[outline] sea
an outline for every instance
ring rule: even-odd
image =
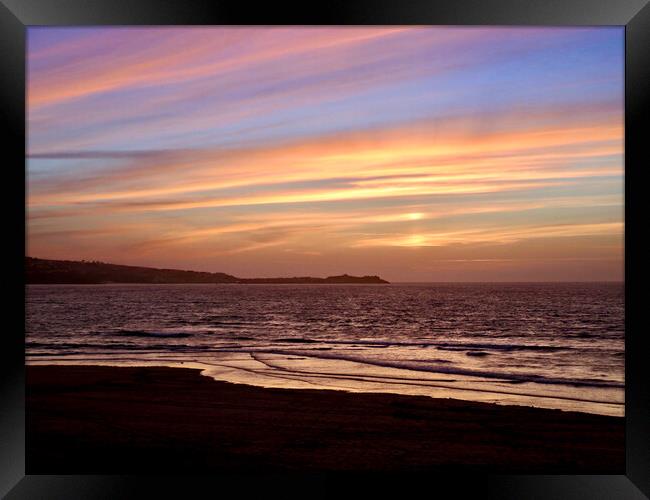
[[[191,367],[201,369],[203,375],[232,383],[288,389],[328,389],[355,392],[381,392],[558,409],[616,416],[624,416],[624,287],[623,283],[414,283],[381,285],[351,284],[168,284],[28,285],[26,289],[26,363],[31,364],[76,364]]]

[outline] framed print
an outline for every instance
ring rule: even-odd
[[[7,302],[12,323],[5,331],[2,400],[0,491],[9,498],[188,496],[201,489],[245,486],[253,495],[298,486],[335,492],[344,480],[350,491],[415,492],[433,484],[461,496],[507,498],[646,498],[650,495],[647,376],[641,322],[640,196],[647,84],[650,9],[643,0],[611,4],[573,0],[555,8],[538,2],[489,1],[330,4],[327,11],[259,9],[231,2],[2,1],[3,108],[6,127],[8,273]]]

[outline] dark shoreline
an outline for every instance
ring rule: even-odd
[[[94,473],[111,474],[264,473],[376,472],[420,472],[462,467],[490,473],[625,474],[624,418],[515,406],[506,406],[418,396],[346,393],[341,391],[270,389],[220,382],[200,375],[198,370],[181,368],[80,366],[32,366],[26,366],[26,470],[28,474],[59,474]]]

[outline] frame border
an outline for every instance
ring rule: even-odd
[[[109,498],[151,495],[154,491],[162,497],[189,496],[195,489],[211,491],[245,485],[247,492],[267,494],[269,488],[319,487],[324,492],[344,479],[365,494],[374,489],[386,493],[408,494],[419,483],[430,490],[443,486],[458,495],[509,498],[549,499],[554,498],[650,498],[650,396],[640,381],[649,379],[648,363],[644,363],[644,332],[633,332],[634,325],[641,325],[642,289],[639,227],[641,172],[647,161],[642,130],[650,130],[648,82],[650,78],[650,9],[647,0],[476,0],[392,2],[388,0],[336,0],[318,6],[282,9],[277,4],[254,6],[231,1],[190,0],[0,0],[0,101],[7,147],[2,151],[11,188],[4,193],[5,232],[10,235],[10,264],[5,269],[8,308],[11,312],[12,324],[3,334],[2,351],[6,358],[0,367],[0,496],[10,498]],[[477,475],[474,470],[434,476],[399,475],[400,479],[370,475],[271,477],[252,482],[240,476],[216,476],[203,478],[116,476],[25,476],[24,303],[25,199],[25,91],[26,27],[33,26],[112,25],[221,25],[225,24],[379,25],[388,24],[486,25],[625,26],[625,182],[626,418],[626,474],[617,476],[568,476]]]

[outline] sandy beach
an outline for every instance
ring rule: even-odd
[[[447,466],[465,466],[487,472],[519,473],[624,474],[624,418],[515,406],[506,406],[424,397],[383,394],[355,394],[336,391],[271,389],[214,381],[194,369],[87,366],[27,366],[26,403],[27,418],[26,467],[28,474],[102,473],[107,474],[188,473],[303,473],[349,471],[421,472]]]

